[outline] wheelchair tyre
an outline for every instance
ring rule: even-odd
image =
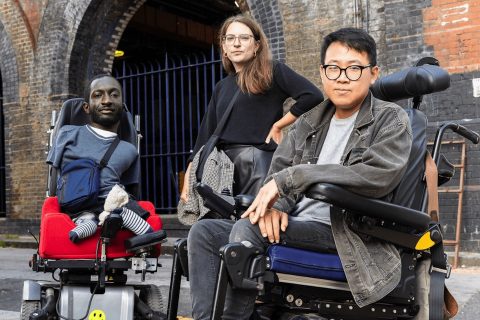
[[[155,285],[150,285],[144,287],[140,289],[139,298],[150,307],[153,311],[162,313],[166,314],[168,305],[168,293],[159,286]]]
[[[29,301],[23,300],[21,306],[21,320],[28,320],[30,319],[30,315],[36,310],[41,308],[41,306],[40,301]]]

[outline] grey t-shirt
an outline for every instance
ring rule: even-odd
[[[354,126],[358,111],[348,118],[338,119],[335,116],[331,119],[327,135],[318,159],[317,164],[339,164],[345,148]],[[330,205],[327,203],[302,196],[293,209],[291,213],[294,220],[299,220],[308,221],[315,220],[330,225]]]
[[[80,126],[65,125],[59,131],[56,140],[51,148],[47,157],[47,163],[58,169],[62,170],[66,164],[74,160],[89,158],[99,163],[116,135],[114,134],[102,134],[102,130],[95,130],[90,125]],[[100,179],[100,197],[105,197],[115,184],[129,185],[138,183],[140,171],[138,153],[135,146],[125,141],[121,140],[112,155],[106,167],[101,170]]]

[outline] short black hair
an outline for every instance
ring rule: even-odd
[[[325,64],[325,58],[326,52],[329,46],[334,42],[339,42],[352,49],[359,52],[366,52],[371,66],[377,66],[377,61],[376,42],[367,32],[362,29],[354,28],[349,27],[340,29],[329,34],[324,38],[321,48],[321,65]]]
[[[89,102],[91,91],[91,86],[94,81],[101,78],[108,77],[113,78],[119,85],[122,90],[122,86],[120,82],[114,77],[110,74],[109,73],[105,73],[103,74],[99,74],[93,77],[85,86],[84,90],[83,97],[86,103],[88,104]],[[122,98],[123,100],[123,95]]]

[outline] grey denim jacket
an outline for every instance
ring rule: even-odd
[[[341,159],[341,164],[316,165],[317,160],[328,130],[330,121],[335,111],[333,104],[327,100],[303,115],[297,120],[275,152],[266,182],[274,178],[279,190],[280,197],[274,205],[276,209],[289,213],[300,196],[312,185],[318,183],[332,183],[342,186],[351,191],[364,196],[376,198],[387,198],[399,183],[406,168],[412,142],[412,135],[407,113],[396,104],[377,99],[370,93],[363,102]],[[332,230],[339,255],[353,296],[358,306],[362,307],[377,301],[385,296],[395,288],[401,278],[401,264],[399,252],[394,245],[358,235],[348,227],[346,214],[332,210],[331,215]]]

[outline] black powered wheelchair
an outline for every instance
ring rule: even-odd
[[[43,204],[41,216],[39,249],[30,262],[30,266],[34,272],[50,272],[55,281],[36,281],[28,280],[24,282],[21,310],[21,319],[61,319],[76,320],[81,319],[96,320],[115,319],[122,320],[145,319],[165,319],[166,303],[159,286],[140,283],[127,283],[127,271],[132,270],[140,275],[143,283],[146,273],[153,273],[157,271],[161,243],[166,237],[160,216],[156,215],[154,205],[148,201],[138,201],[139,205],[149,213],[146,220],[155,232],[137,236],[127,230],[121,230],[122,220],[121,215],[112,213],[94,235],[74,244],[69,240],[68,233],[75,225],[67,214],[62,212],[55,196],[57,171],[53,168],[49,168],[49,177],[47,197]],[[57,121],[54,112],[50,133],[52,142],[59,127],[69,124],[82,125],[89,123],[89,118],[82,109],[83,99],[71,99],[64,103]],[[138,133],[131,114],[125,107],[118,133],[119,138],[138,146]],[[138,198],[139,190],[138,185],[126,190]]]
[[[442,231],[438,222],[427,213],[428,198],[436,196],[427,194],[426,175],[427,142],[426,138],[427,118],[419,109],[423,95],[448,89],[450,82],[449,74],[439,67],[436,58],[423,58],[416,66],[379,79],[372,88],[373,94],[380,99],[390,101],[413,98],[412,107],[407,109],[413,132],[413,144],[406,173],[394,193],[393,201],[389,202],[362,197],[336,185],[323,183],[312,186],[307,193],[307,197],[331,203],[333,214],[350,214],[350,227],[358,233],[395,244],[401,255],[402,269],[401,279],[397,287],[382,300],[362,308],[357,306],[350,291],[340,259],[335,253],[315,252],[298,244],[284,243],[270,246],[265,254],[247,242],[228,244],[220,249],[221,263],[217,281],[211,320],[222,319],[227,286],[258,291],[257,302],[253,319],[423,319],[439,320],[444,318],[444,299],[454,302],[448,292],[444,294],[444,280],[449,277],[450,269],[443,247]],[[434,174],[435,190],[438,185],[446,182],[453,176],[454,168],[439,152],[444,132],[449,129],[477,144],[479,140],[478,134],[454,122],[449,122],[441,125],[437,132],[432,150],[432,158],[438,169]],[[206,206],[227,216],[235,212],[238,217],[247,207],[252,199],[245,196],[229,197],[213,192],[209,187],[200,184],[197,188],[204,198]],[[181,239],[176,244],[169,300],[168,320],[173,320],[177,311],[178,293],[182,276],[188,277],[186,239]],[[417,288],[419,278],[428,279],[429,287]]]

